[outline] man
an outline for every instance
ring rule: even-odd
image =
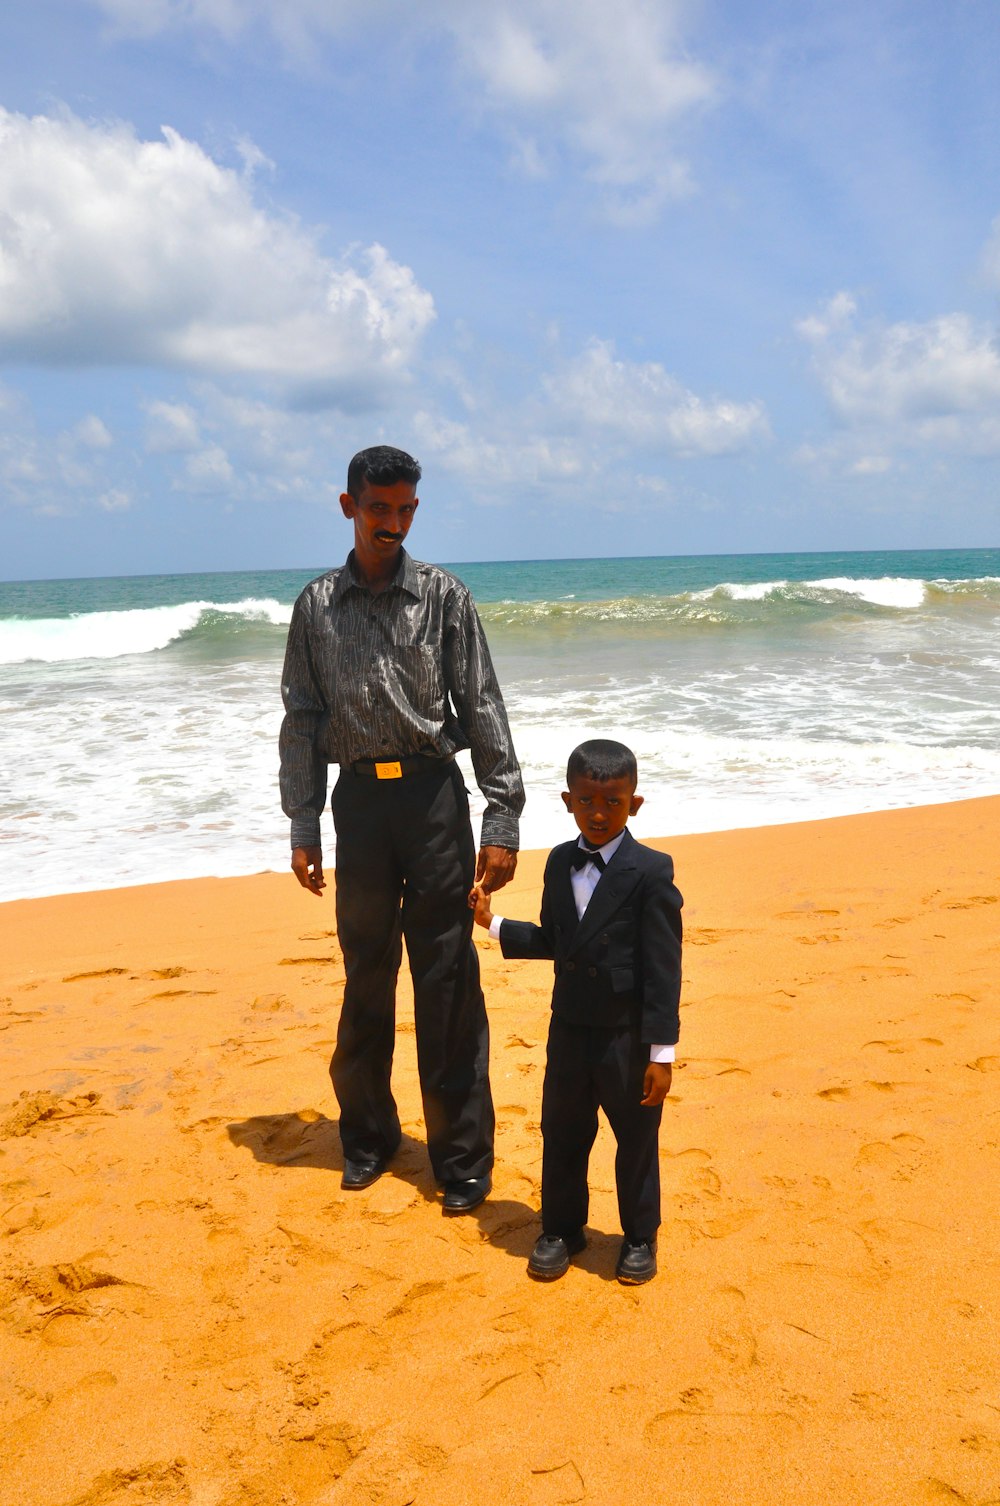
[[[312,580],[295,602],[281,685],[286,712],[280,742],[282,804],[291,821],[292,867],[301,885],[318,896],[324,887],[320,830],[329,762],[341,765],[331,803],[336,833],[336,913],[347,978],[331,1074],[340,1109],[345,1189],[366,1188],[382,1174],[400,1142],[400,1124],[390,1085],[395,1025],[395,986],[404,936],[413,980],[417,1054],[430,1160],[444,1191],[444,1211],[463,1214],[479,1205],[491,1190],[494,1114],[488,1075],[488,1028],[467,898],[474,881],[490,892],[508,883],[515,870],[523,790],[505,711],[482,629],[469,590],[446,570],[414,561],[402,547],[418,507],[419,464],[401,450],[381,445],[360,452],[351,462],[340,508],[354,526],[354,547],[344,565]],[[487,801],[477,861],[464,785],[453,754],[469,746],[478,784]]]

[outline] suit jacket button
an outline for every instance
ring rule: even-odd
[[[592,978],[596,978],[598,974],[597,968],[593,966],[589,966],[587,972],[588,970],[588,975]]]
[[[571,971],[575,970],[575,963],[572,961],[566,961],[566,967],[567,971]]]
[[[609,935],[605,934],[600,937],[600,944],[604,946],[609,945],[610,940]]]

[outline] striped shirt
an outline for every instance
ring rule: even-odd
[[[507,718],[482,626],[467,587],[446,570],[414,560],[401,548],[400,565],[390,587],[373,594],[355,573],[353,550],[344,564],[307,584],[293,608],[282,677],[282,693],[286,712],[280,736],[282,808],[291,820],[291,847],[320,847],[320,817],[327,799],[327,764],[373,759],[390,761],[420,753],[447,758],[460,749],[470,748],[476,779],[487,803],[482,822],[482,844],[518,848],[518,819],[525,799]]]

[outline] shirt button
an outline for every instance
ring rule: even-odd
[[[575,970],[576,963],[572,961],[567,961],[566,968],[569,972]]]
[[[593,966],[589,966],[587,972],[588,970],[588,975],[592,978],[596,978],[598,970]]]

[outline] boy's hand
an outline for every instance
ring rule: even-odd
[[[672,1064],[651,1061],[647,1065],[644,1076],[642,1105],[651,1106],[661,1105],[670,1090],[672,1080]]]
[[[480,884],[475,884],[471,890],[468,899],[469,907],[474,910],[474,916],[476,923],[488,929],[492,923],[493,915],[490,908],[488,895]]]

